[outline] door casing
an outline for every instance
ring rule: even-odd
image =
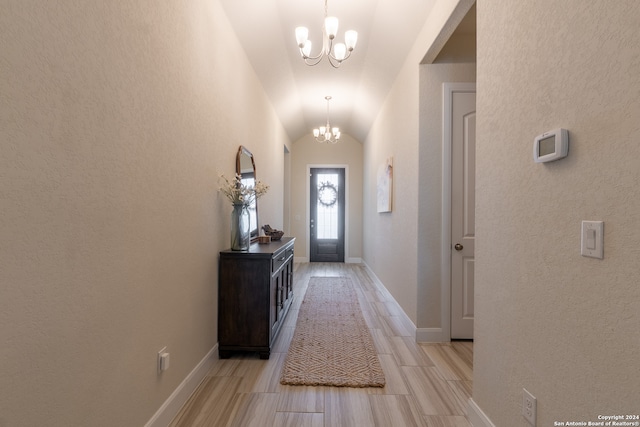
[[[341,168],[345,170],[344,184],[345,188],[345,210],[344,239],[345,263],[348,262],[349,246],[349,175],[349,166],[345,164],[307,164],[306,183],[306,202],[305,206],[306,216],[305,226],[306,232],[306,257],[305,262],[309,262],[311,250],[310,245],[311,240],[309,224],[310,224],[310,194],[311,172],[311,168]]]

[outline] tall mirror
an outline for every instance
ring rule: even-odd
[[[240,146],[237,154],[236,163],[236,173],[241,176],[242,183],[245,185],[255,187],[256,179],[255,164],[253,155],[245,146]],[[258,217],[257,198],[249,205],[250,219],[251,240],[256,241],[259,233],[258,224]]]

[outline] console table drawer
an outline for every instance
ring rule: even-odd
[[[283,251],[283,252],[276,254],[272,260],[272,271],[271,269],[272,274],[277,272],[287,261],[288,257],[286,253],[290,251]]]

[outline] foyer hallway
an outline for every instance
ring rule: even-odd
[[[257,354],[234,355],[229,359],[216,361],[205,379],[173,421],[170,427],[257,426],[333,427],[344,426],[375,426],[470,427],[466,414],[467,402],[471,393],[473,346],[472,342],[457,342],[438,344],[416,344],[404,317],[394,300],[375,281],[364,266],[352,264],[316,263],[299,263],[294,266],[294,284],[295,300],[277,339],[269,360],[260,360]],[[362,311],[372,333],[387,383],[384,388],[348,388],[286,386],[279,384],[279,378],[289,344],[293,334],[300,304],[309,281],[312,276],[346,276],[351,278],[357,290]]]

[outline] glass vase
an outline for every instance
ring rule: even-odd
[[[250,215],[247,204],[234,204],[231,216],[231,249],[238,251],[245,251],[249,250],[250,244]]]

